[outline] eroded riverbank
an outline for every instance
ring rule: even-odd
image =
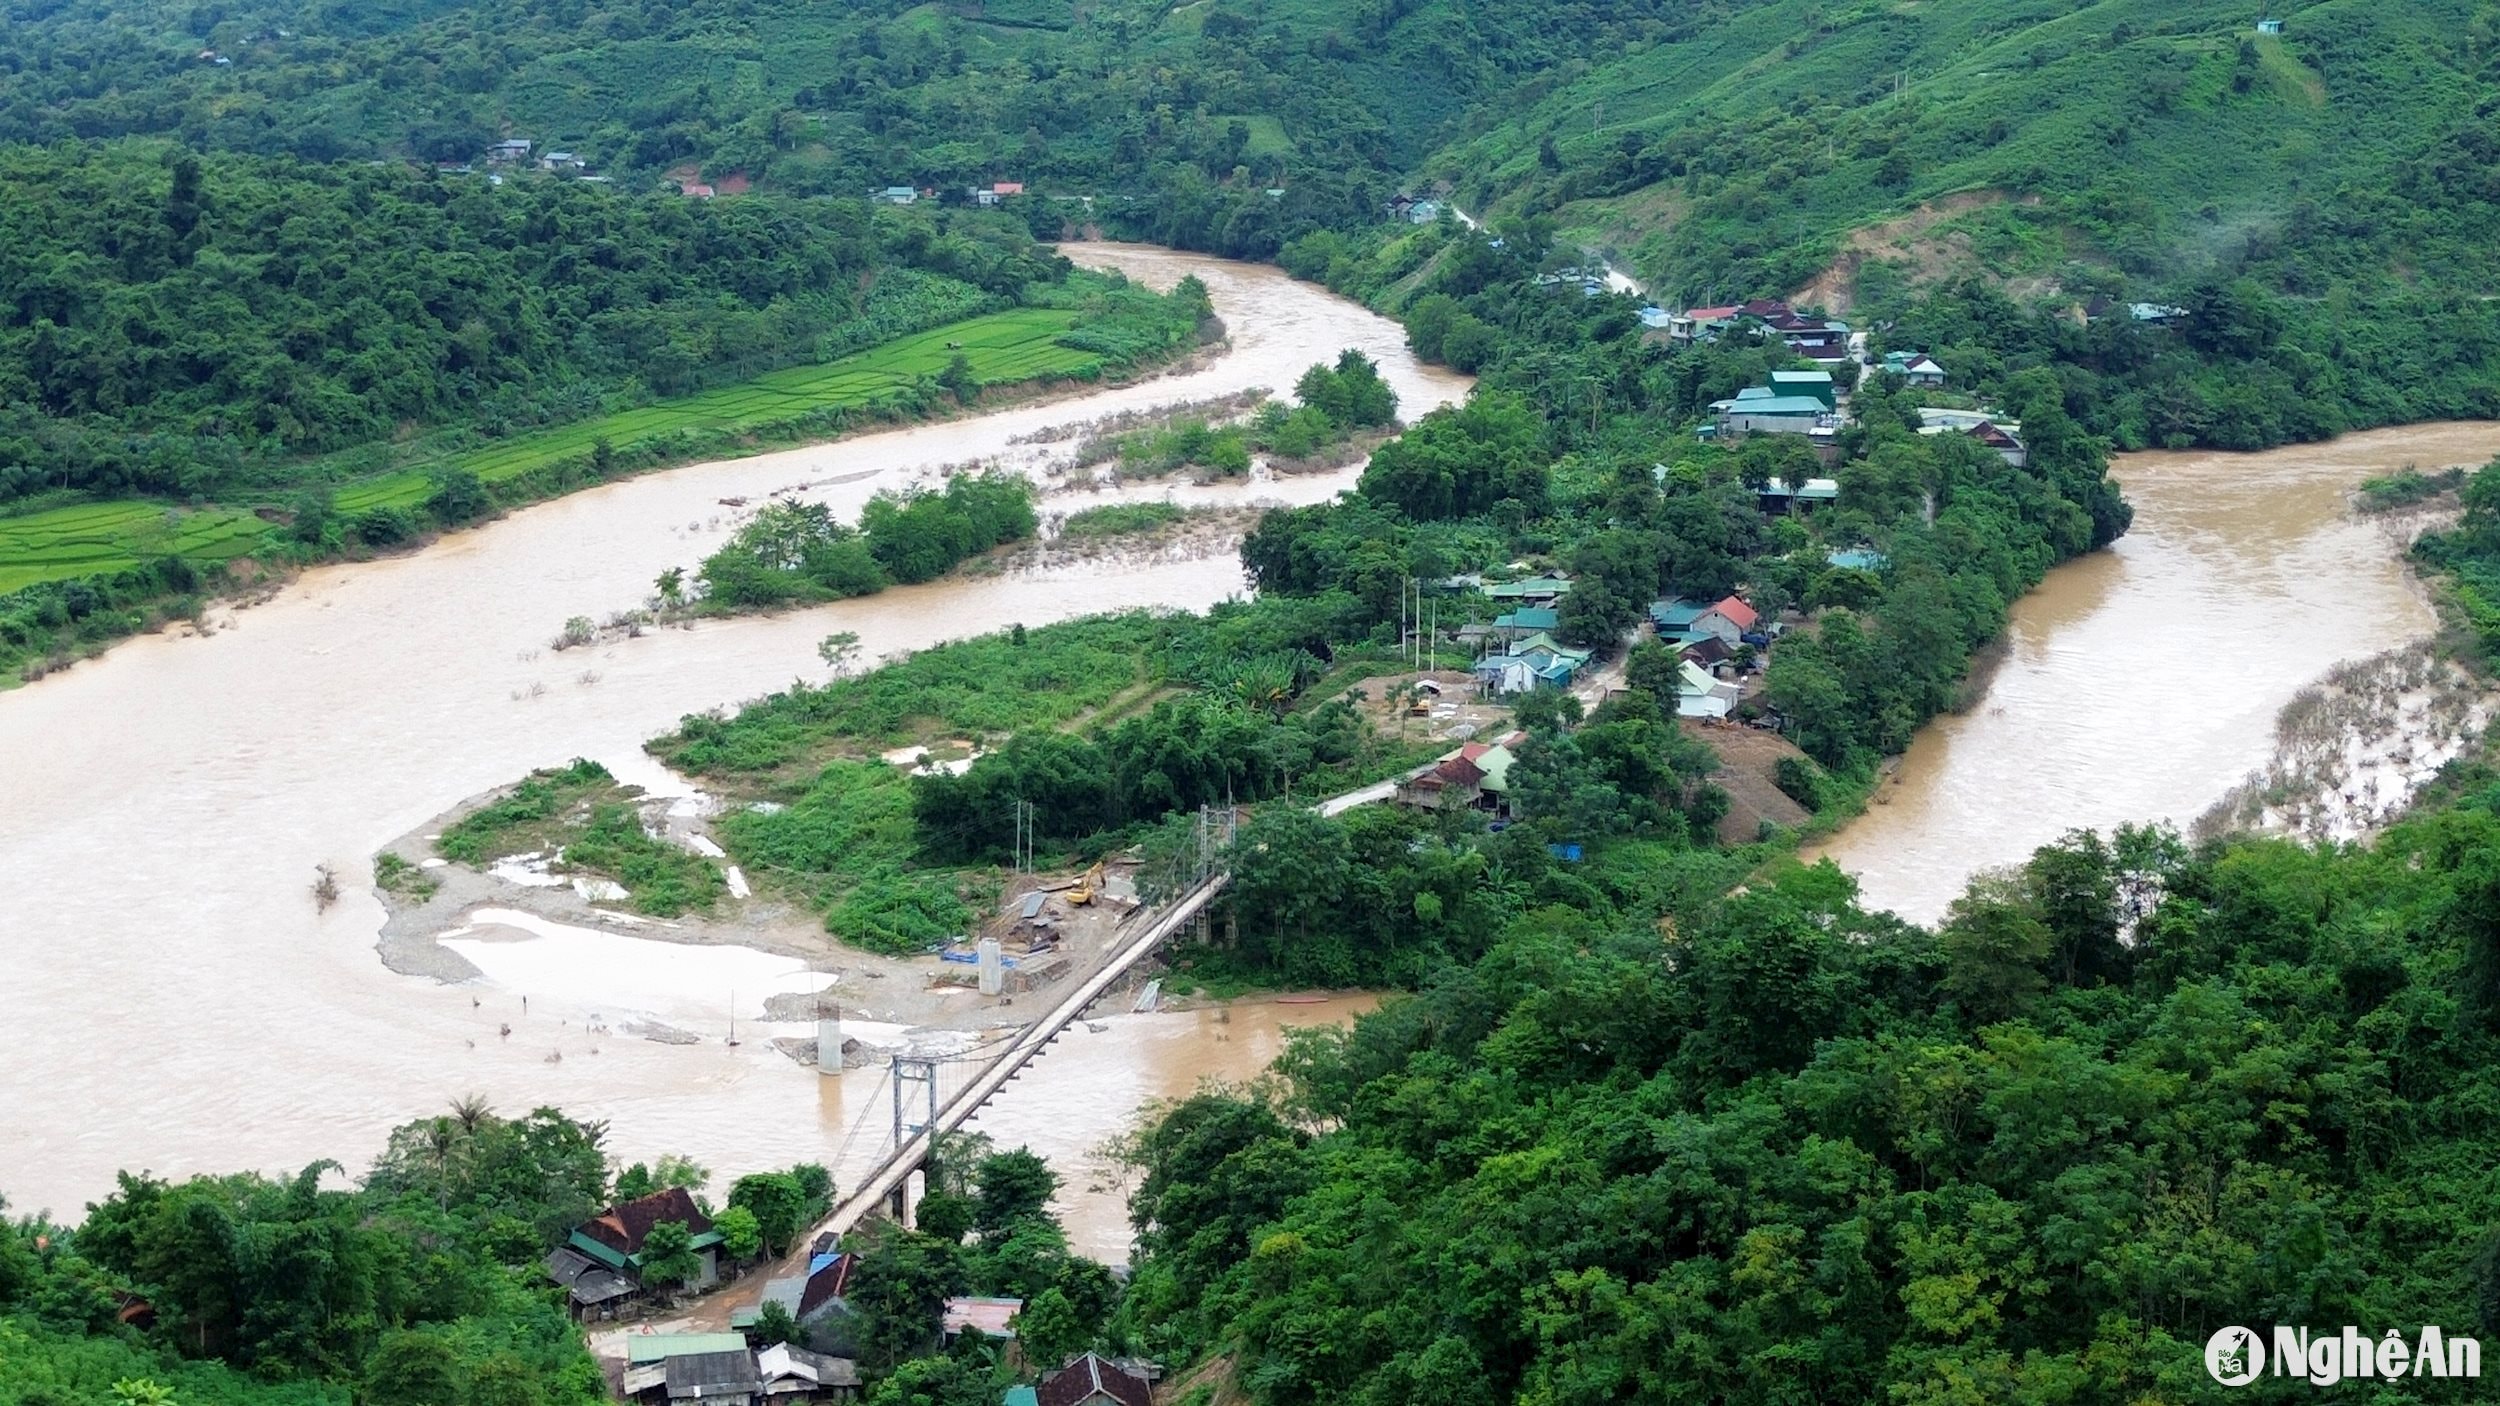
[[[723,1173],[830,1156],[859,1121],[881,1111],[873,1078],[818,1079],[760,1040],[683,1046],[610,1038],[588,1054],[587,1020],[617,1029],[620,1002],[560,975],[446,986],[385,971],[373,949],[385,912],[364,883],[371,854],[450,805],[548,763],[586,755],[658,793],[677,789],[641,746],[682,716],[823,674],[814,643],[833,629],[860,633],[864,659],[983,631],[1139,605],[1203,607],[1242,589],[1229,557],[1088,561],[918,587],[781,616],[712,622],[555,656],[545,646],[563,620],[637,604],[661,569],[695,562],[726,529],[722,498],[758,498],[797,482],[850,517],[872,492],[1009,449],[1062,422],[1290,384],[1303,368],[1355,346],[1380,364],[1410,417],[1463,392],[1465,380],[1416,364],[1397,325],[1275,270],[1149,249],[1071,248],[1160,286],[1196,272],[1232,331],[1231,354],[1202,370],[1069,401],[638,477],[532,507],[406,558],[315,570],[205,639],[145,638],[47,684],[0,699],[0,977],[18,1014],[0,1065],[0,1186],[18,1209],[75,1211],[125,1167],[173,1175],[240,1168],[291,1169],[325,1156],[360,1165],[391,1125],[473,1092],[510,1111],[547,1103],[611,1123],[610,1144],[627,1159],[680,1150]],[[1180,498],[1327,495],[1336,485],[1314,478],[1176,492]],[[321,863],[343,877],[342,900],[320,911],[308,890]],[[698,1010],[728,1007],[674,972],[664,980]]]
[[[2347,498],[2363,479],[2407,466],[2479,465],[2500,452],[2500,422],[2415,425],[2253,454],[2194,451],[2118,455],[2112,469],[2137,509],[2133,529],[2111,549],[2061,566],[2011,611],[2005,657],[1974,708],[1924,729],[1865,814],[1817,850],[1859,877],[1867,902],[1919,921],[1934,921],[1977,869],[2018,861],[2067,830],[2167,819],[2183,828],[2274,755],[2279,711],[2337,665],[2423,640],[2436,624],[2425,594],[2391,537],[2352,510]]]

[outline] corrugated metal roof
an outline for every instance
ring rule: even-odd
[[[745,1351],[746,1345],[741,1333],[656,1334],[626,1334],[628,1362],[636,1366],[662,1362],[675,1357],[693,1354]]]
[[[1745,396],[1740,392],[1740,399],[1730,405],[1731,412],[1751,415],[1796,416],[1819,415],[1828,409],[1821,400],[1811,396],[1786,396],[1773,394],[1759,397]]]
[[[673,1355],[666,1360],[664,1378],[670,1400],[752,1395],[763,1387],[753,1355],[740,1337],[737,1349]]]
[[[1016,1337],[1009,1323],[1023,1306],[1023,1300],[1014,1298],[960,1297],[946,1300],[943,1307],[942,1330],[951,1336],[971,1327],[992,1338],[1011,1339]]]

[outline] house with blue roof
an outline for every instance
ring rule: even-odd
[[[1831,551],[1827,556],[1827,563],[1834,568],[1868,571],[1880,570],[1886,563],[1887,559],[1882,553],[1863,548]]]
[[[728,1321],[733,1328],[747,1329],[758,1323],[764,1303],[779,1303],[799,1328],[799,1344],[811,1350],[842,1356],[853,1356],[858,1348],[856,1322],[846,1295],[859,1258],[851,1253],[826,1250],[811,1255],[806,1273],[769,1279],[756,1306],[733,1310]]]

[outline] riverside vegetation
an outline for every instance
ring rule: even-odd
[[[579,185],[496,188],[384,168],[319,166],[118,146],[0,153],[11,186],[30,192],[0,215],[17,312],[0,327],[0,665],[61,656],[194,609],[203,591],[259,567],[388,549],[534,499],[641,468],[837,434],[862,423],[917,417],[975,401],[986,387],[1098,378],[1170,356],[1210,324],[1202,288],[1162,298],[1115,277],[1077,272],[1011,221],[968,212],[934,217],[836,200],[661,204]]]
[[[1838,469],[1843,501],[1809,520],[1764,518],[1752,486],[1818,471],[1797,440],[1769,435],[1734,448],[1695,443],[1684,430],[1699,406],[1786,363],[1771,349],[1731,345],[1669,354],[1643,341],[1628,306],[1538,278],[1548,252],[1523,233],[1429,274],[1425,292],[1498,335],[1468,405],[1432,412],[1374,453],[1354,493],[1333,504],[1269,513],[1240,548],[1258,597],[1199,616],[1126,615],[957,642],[858,677],[794,688],[725,715],[692,716],[652,750],[674,768],[750,803],[720,823],[721,842],[748,874],[807,896],[839,938],[894,952],[921,949],[967,931],[1013,841],[1017,805],[1030,805],[1050,858],[1075,860],[1134,842],[1159,859],[1177,851],[1200,804],[1320,796],[1377,777],[1423,754],[1380,739],[1339,690],[1399,656],[1400,615],[1414,585],[1527,559],[1572,570],[1559,633],[1609,652],[1660,593],[1717,597],[1744,583],[1767,612],[1796,606],[1814,617],[1776,650],[1768,687],[1816,765],[1791,769],[1791,786],[1817,803],[1845,795],[1954,697],[1973,650],[2001,628],[2007,606],[2056,561],[2107,543],[2128,523],[2096,441],[2065,417],[2055,377],[2034,369],[2006,379],[2033,446],[2024,471],[1959,436],[1918,436],[1897,387],[1867,386]],[[1444,962],[1480,957],[1498,926],[1476,886],[1492,874],[1503,892],[1549,890],[1587,904],[1646,903],[1722,890],[1761,856],[1711,839],[1728,799],[1708,779],[1712,758],[1673,726],[1674,678],[1645,653],[1631,663],[1631,690],[1586,719],[1546,698],[1521,709],[1532,739],[1513,778],[1523,822],[1497,835],[1468,820],[1379,808],[1324,820],[1293,806],[1259,807],[1239,846],[1231,943],[1190,957],[1211,971],[1311,984],[1410,984]],[[980,750],[964,774],[907,775],[876,757],[896,744],[938,742]],[[825,562],[873,556],[873,522],[865,535],[826,540]],[[1449,629],[1491,610],[1481,596],[1450,595]],[[1880,571],[1830,565],[1837,548],[1874,549]],[[782,573],[796,588],[835,589],[803,564]],[[1575,844],[1584,862],[1563,866],[1547,848]],[[1328,404],[1326,381],[1307,378],[1306,400]]]
[[[821,1165],[742,1175],[715,1207],[700,1195],[711,1174],[681,1157],[618,1168],[603,1146],[607,1128],[543,1108],[513,1119],[466,1098],[443,1113],[402,1124],[366,1173],[339,1188],[340,1165],[321,1161],[288,1178],[244,1173],[170,1181],[131,1172],[74,1227],[43,1215],[0,1220],[0,1404],[30,1406],[589,1406],[609,1400],[605,1379],[540,1272],[543,1255],[603,1206],[672,1186],[688,1189],[721,1232],[724,1267],[733,1272],[786,1252],[830,1207],[835,1185]],[[977,1292],[1025,1299],[1021,1338],[1053,1356],[1100,1342],[1122,1289],[1108,1268],[1074,1255],[1048,1206],[1060,1179],[1037,1155],[958,1135],[938,1149],[916,1229],[872,1228],[850,1242],[864,1257],[849,1294],[861,1361],[881,1379],[872,1402],[890,1406],[979,1390],[992,1402],[1017,1370],[985,1343],[941,1352],[940,1309],[948,1296]],[[653,1229],[644,1251],[642,1281],[664,1295],[700,1270],[683,1227]],[[759,1347],[792,1337],[786,1313],[751,1333]]]

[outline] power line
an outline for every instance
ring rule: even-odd
[[[878,1089],[862,1103],[860,1112],[837,1150],[834,1161],[837,1171],[843,1166],[858,1138],[863,1131],[869,1115],[877,1109],[881,1101],[878,1096],[885,1092],[882,1078]]]

